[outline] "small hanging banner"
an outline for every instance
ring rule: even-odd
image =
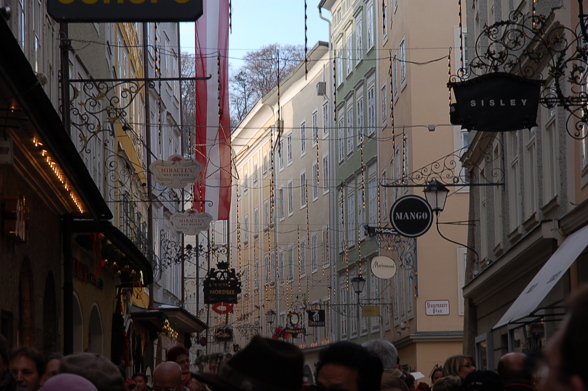
[[[467,81],[452,83],[448,83],[448,87],[453,88],[456,103],[451,104],[450,120],[453,125],[461,125],[463,129],[480,131],[497,132],[512,131],[537,126],[536,121],[542,80],[533,80],[506,73],[496,72],[477,77]]]
[[[308,317],[308,327],[325,327],[325,310],[309,310],[307,311]]]

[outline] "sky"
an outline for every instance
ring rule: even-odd
[[[304,27],[304,0],[232,0],[232,32],[229,36],[230,62],[231,67],[236,68],[240,66],[240,60],[248,52],[257,50],[265,46],[275,43],[281,44],[304,45],[305,32]],[[318,6],[319,0],[307,0],[308,49],[310,50],[319,40],[328,42],[328,23],[319,17]],[[180,38],[182,51],[193,53],[195,45],[194,40],[194,23],[182,22],[180,26]],[[323,10],[323,16],[330,18],[329,11]]]

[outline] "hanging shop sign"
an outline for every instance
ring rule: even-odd
[[[204,302],[206,304],[211,304],[222,303],[226,306],[228,302],[232,304],[237,303],[237,297],[240,292],[241,294],[241,282],[234,268],[229,268],[229,262],[219,262],[216,267],[219,269],[211,268],[207,274],[203,282]]]
[[[14,150],[13,143],[12,139],[1,139],[0,142],[0,164],[13,164],[14,162]]]
[[[203,0],[109,0],[47,0],[47,11],[52,18],[59,22],[178,22],[182,21],[195,22],[203,13]]]
[[[467,81],[451,83],[447,84],[454,92],[456,103],[452,104],[450,110],[450,120],[453,125],[461,125],[463,129],[472,130],[494,132],[512,131],[522,129],[529,129],[538,125],[536,123],[542,80],[533,80],[502,72],[496,72],[483,75]]]
[[[5,236],[11,238],[14,242],[23,243],[27,242],[28,238],[29,209],[26,203],[26,198],[23,196],[7,196],[4,201],[2,213],[3,227],[3,232]]]
[[[326,324],[325,319],[325,310],[320,310],[316,309],[318,310],[309,310],[307,311],[308,317],[308,327],[325,327]]]
[[[380,315],[379,306],[375,305],[365,305],[361,307],[362,318],[363,317],[379,317]]]
[[[219,328],[215,330],[215,334],[214,335],[216,342],[231,342],[233,339],[233,331],[232,329],[228,327],[223,327],[225,328]]]
[[[389,227],[385,227],[373,226],[366,225],[364,226],[366,234],[367,235],[398,235],[398,232],[393,228]]]
[[[219,302],[212,305],[211,308],[213,311],[219,314],[224,314],[233,313],[234,311],[234,305],[230,303],[220,302]]]
[[[388,257],[384,256],[377,256],[372,259],[371,264],[371,268],[372,272],[377,278],[384,279],[388,279],[392,278],[396,274],[397,268],[395,261]]]
[[[173,155],[167,160],[157,160],[150,165],[150,169],[156,182],[163,184],[171,188],[182,189],[188,184],[197,182],[200,174],[204,167],[201,163],[195,160],[186,160],[178,155]]]
[[[441,316],[450,314],[450,306],[448,300],[430,300],[425,302],[425,314],[428,316]]]
[[[414,195],[408,195],[398,199],[391,208],[390,213],[390,220],[398,234],[407,237],[417,237],[422,235],[427,232],[431,225],[433,220],[432,211],[430,206],[426,200],[421,197]]]
[[[181,232],[185,234],[194,235],[198,234],[199,232],[207,230],[213,218],[209,213],[200,213],[194,209],[190,209],[185,212],[181,213],[177,213],[171,216],[170,220],[177,231]]]

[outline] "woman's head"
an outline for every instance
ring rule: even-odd
[[[455,355],[457,356],[452,356],[447,359],[443,367],[443,376],[447,376],[451,375],[455,376],[459,376],[462,380],[466,378],[468,374],[475,371],[476,367],[473,359],[471,356],[461,355]]]
[[[439,365],[435,365],[430,374],[431,384],[433,384],[439,379],[442,377],[443,377],[443,367]]]

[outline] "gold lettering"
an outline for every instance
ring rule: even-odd
[[[82,0],[83,2],[83,3],[91,5],[91,4],[95,4],[98,0]]]
[[[60,3],[65,4],[69,4],[73,3],[74,0],[59,0]]]
[[[145,2],[145,0],[129,0],[132,2],[130,3],[137,4],[141,4]]]
[[[183,4],[187,3],[191,0],[174,0],[177,2],[175,3]]]

